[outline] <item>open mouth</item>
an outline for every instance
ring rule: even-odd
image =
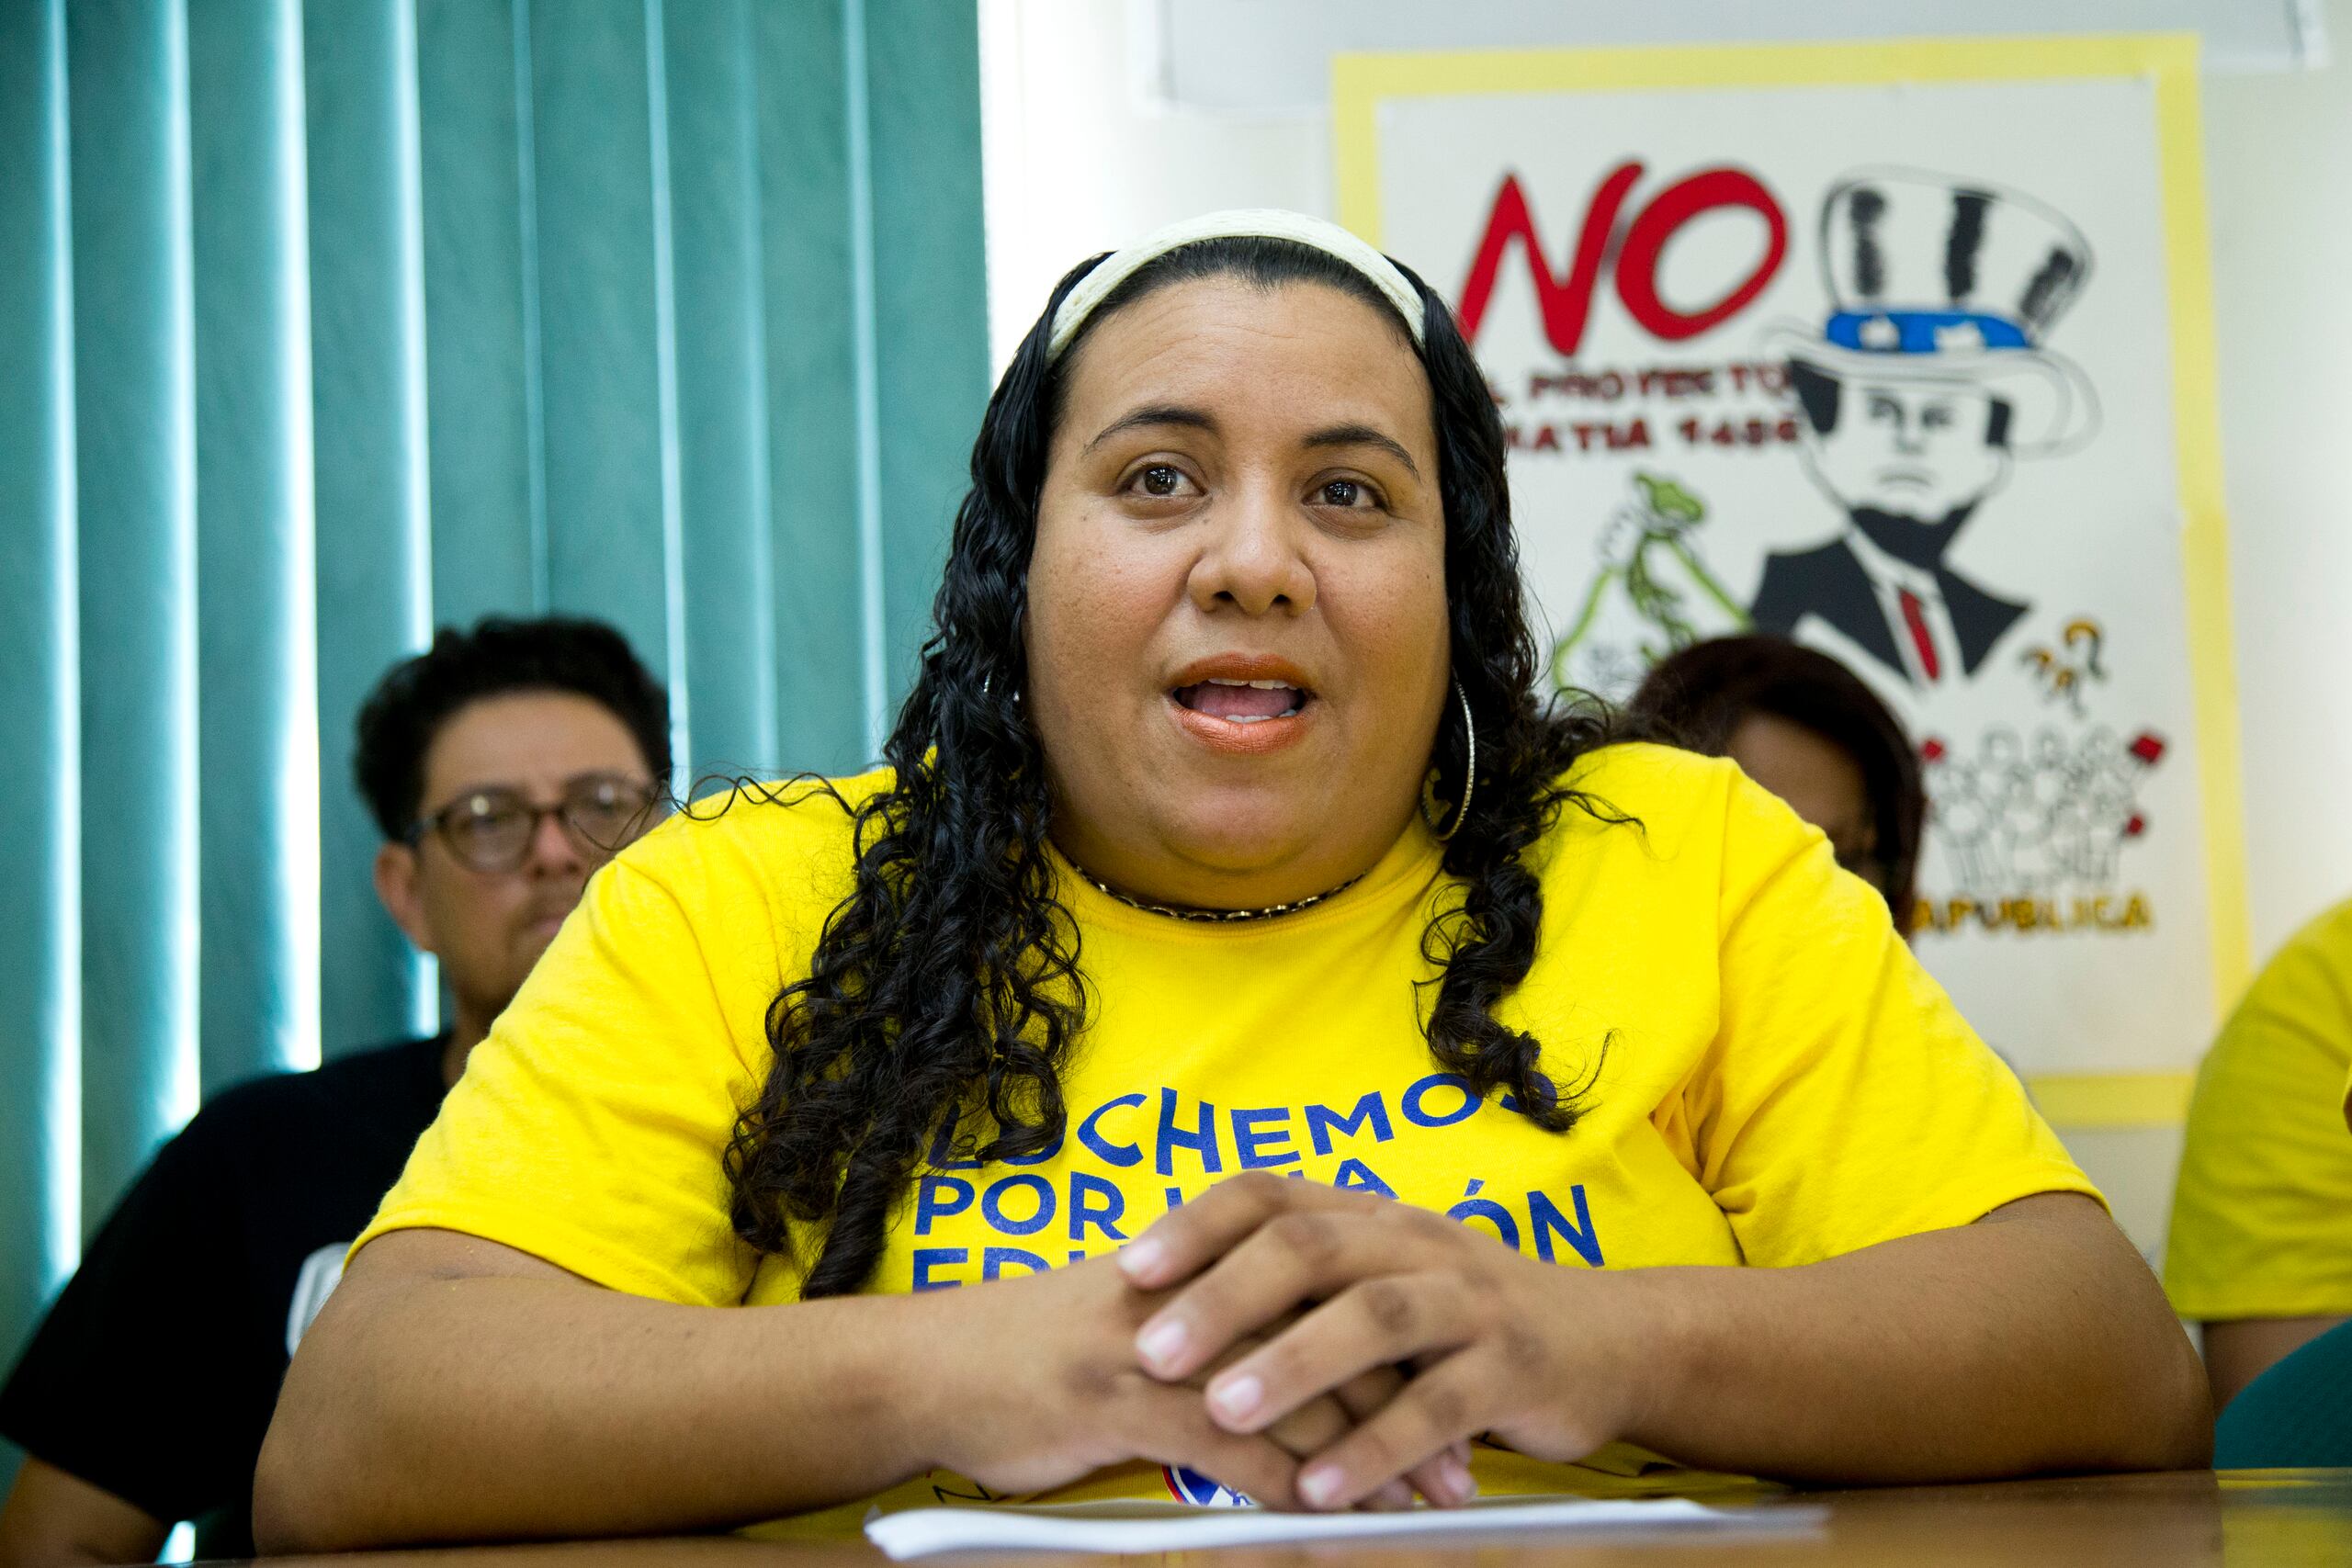
[[[1247,680],[1215,678],[1175,688],[1171,694],[1180,707],[1236,725],[1250,725],[1297,715],[1314,699],[1311,692],[1278,680]]]

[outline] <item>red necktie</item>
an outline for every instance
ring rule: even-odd
[[[1927,680],[1933,682],[1939,680],[1939,660],[1927,624],[1922,601],[1907,589],[1898,589],[1900,608]]]

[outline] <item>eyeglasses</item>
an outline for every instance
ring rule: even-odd
[[[661,794],[652,785],[619,775],[588,774],[568,781],[557,804],[538,807],[511,788],[487,788],[470,792],[414,823],[404,836],[410,845],[418,846],[428,833],[437,833],[459,862],[479,872],[512,872],[524,864],[543,819],[554,817],[580,854],[594,860],[607,859],[639,837],[654,819]]]

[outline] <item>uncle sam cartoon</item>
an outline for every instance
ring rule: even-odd
[[[1895,677],[1929,689],[1972,677],[2031,606],[1957,572],[1946,559],[1962,531],[2008,480],[2015,464],[2074,450],[2096,433],[2099,412],[2093,389],[2079,368],[2043,344],[2088,277],[2092,255],[2081,232],[2064,216],[2025,196],[1942,175],[1887,168],[1843,175],[1823,203],[1819,246],[1831,310],[1819,331],[1783,326],[1770,340],[1772,356],[1785,359],[1800,408],[1800,451],[1809,477],[1845,515],[1839,535],[1813,549],[1769,556],[1749,613],[1757,628],[1795,637],[1805,622],[1817,619]]]

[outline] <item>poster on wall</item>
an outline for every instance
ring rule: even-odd
[[[1334,89],[1341,220],[1420,273],[1451,301],[1487,372],[1509,434],[1515,515],[1555,686],[1623,698],[1657,657],[1699,638],[1751,629],[1791,637],[1842,660],[1889,702],[1919,745],[1930,801],[1917,950],[1988,1039],[2030,1077],[2098,1113],[2098,1089],[2171,1104],[2244,975],[2245,941],[2193,39],[2134,38],[1342,57]]]

